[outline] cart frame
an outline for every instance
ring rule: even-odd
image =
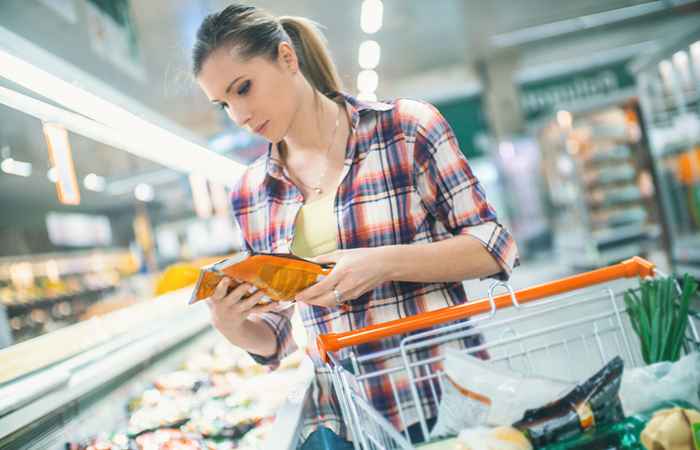
[[[414,449],[406,430],[408,423],[406,417],[409,408],[415,411],[423,436],[430,436],[426,414],[419,395],[418,383],[429,384],[435,406],[444,387],[444,371],[431,369],[445,359],[443,355],[416,360],[415,351],[453,342],[471,335],[484,335],[483,345],[462,350],[466,354],[488,349],[491,356],[488,361],[528,375],[555,372],[559,378],[576,382],[593,373],[614,356],[621,356],[629,368],[643,364],[638,339],[632,330],[622,297],[626,289],[639,289],[632,279],[664,276],[651,263],[638,256],[618,264],[528,288],[516,292],[507,283],[497,282],[492,285],[486,298],[348,332],[318,336],[317,343],[321,356],[329,367],[334,388],[356,449]],[[404,431],[399,431],[371,405],[364,387],[371,378],[388,375]],[[398,348],[358,356],[352,347],[394,336],[400,336],[413,333],[402,338]],[[362,363],[393,355],[400,355],[401,365],[377,372],[362,372]],[[688,323],[684,352],[700,346],[699,317],[693,313]],[[410,389],[410,399],[401,400],[394,377],[406,376]],[[350,348],[350,369],[332,353],[344,348]],[[562,315],[567,315],[565,321],[556,318]],[[529,323],[530,328],[518,329]],[[506,291],[496,296],[496,290]]]

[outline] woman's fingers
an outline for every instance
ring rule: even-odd
[[[249,314],[260,314],[276,310],[279,306],[276,301],[272,301],[268,304],[262,304],[254,306],[246,312]]]
[[[234,288],[226,297],[226,301],[231,305],[238,303],[243,296],[251,290],[253,286],[247,283],[242,283]]]
[[[212,301],[218,301],[224,298],[231,283],[231,280],[227,277],[223,277],[217,285],[211,297]]]
[[[262,290],[258,290],[253,294],[249,297],[244,299],[238,303],[240,309],[246,312],[257,305],[262,299],[265,294]]]

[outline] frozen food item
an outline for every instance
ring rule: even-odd
[[[318,281],[321,277],[330,273],[332,265],[315,263],[295,256],[291,254],[272,254],[241,252],[217,263],[202,268],[190,302],[193,303],[211,296],[219,282],[224,276],[235,280],[231,289],[239,282],[247,282],[261,290],[272,300],[279,301],[292,301],[295,295]]]
[[[563,397],[539,408],[526,411],[522,419],[512,425],[522,431],[536,448],[575,436],[584,431],[600,425],[616,423],[622,420],[624,416],[618,394],[620,386],[624,364],[620,357],[616,357],[585,382],[575,387]]]
[[[649,422],[641,434],[641,443],[649,450],[689,450],[698,447],[694,446],[699,443],[694,441],[693,424],[700,424],[700,411],[678,408],[673,408],[658,411]]]
[[[169,373],[160,376],[155,380],[154,384],[157,389],[163,391],[178,390],[195,391],[207,381],[207,377],[205,373],[193,372],[183,370]]]
[[[162,429],[142,434],[135,439],[137,450],[205,450],[201,442],[177,429]]]
[[[532,445],[520,430],[510,427],[502,427],[492,428],[478,427],[476,428],[466,429],[460,432],[454,447],[457,450],[532,450]]]
[[[66,450],[131,450],[130,441],[128,437],[125,433],[117,433],[109,436],[100,436],[89,439],[83,442],[71,442],[66,444]]]
[[[674,363],[668,362],[661,362],[637,368],[627,369],[623,375],[619,395],[626,415],[632,415],[649,410],[664,402],[671,401],[684,401],[700,409],[700,400],[698,389],[700,385],[700,352],[692,352]]]
[[[466,428],[482,425],[509,425],[520,417],[529,408],[536,407],[556,398],[568,389],[574,386],[570,383],[539,377],[526,377],[518,373],[494,367],[491,363],[453,349],[447,349],[444,363],[445,381],[442,385],[444,389],[438,410],[438,419],[431,433],[432,437],[454,435]]]
[[[146,432],[152,431],[163,428],[176,428],[186,423],[190,416],[192,408],[192,402],[190,398],[184,399],[179,399],[168,397],[163,397],[155,404],[142,407],[134,411],[130,416],[127,431],[130,436],[136,436]]]

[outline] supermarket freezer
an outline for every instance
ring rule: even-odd
[[[0,438],[0,449],[65,449],[68,442],[81,442],[100,433],[125,428],[127,400],[137,392],[145,390],[157,375],[176,370],[189,355],[211,347],[212,343],[222,338],[210,327],[208,309],[203,305],[185,306],[189,293],[186,289],[94,319],[88,324],[82,323],[32,341],[0,351]],[[311,361],[305,358],[295,372],[293,386],[277,414],[263,445],[271,449],[293,449],[299,446],[300,427],[308,404],[308,395],[313,374]],[[75,346],[75,340],[86,341],[78,346],[81,351],[67,357],[61,357],[61,351]]]

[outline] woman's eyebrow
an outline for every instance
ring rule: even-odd
[[[230,82],[225,90],[225,94],[227,94],[227,96],[234,85],[239,79],[243,78],[243,76],[239,76],[234,79],[234,80]],[[213,103],[220,103],[223,101],[216,99],[211,99],[210,101]]]

